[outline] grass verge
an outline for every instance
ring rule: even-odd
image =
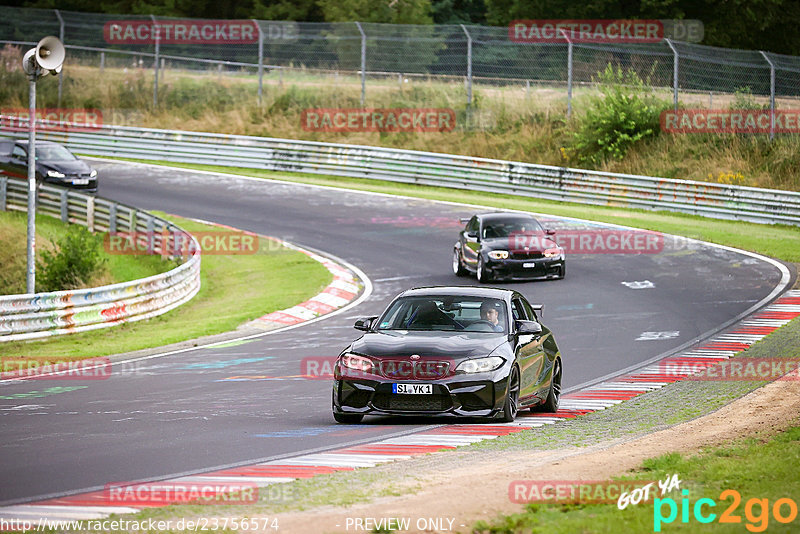
[[[250,255],[206,255],[202,256],[201,289],[192,300],[165,314],[146,321],[129,323],[101,330],[30,342],[9,342],[0,344],[0,356],[60,357],[66,360],[80,359],[155,347],[233,330],[243,323],[275,310],[287,308],[316,294],[332,281],[332,275],[319,263],[299,252],[276,246],[271,240],[260,239],[258,253]],[[212,227],[186,219],[153,212],[189,231],[209,231]]]
[[[481,521],[474,526],[473,533],[536,533],[677,532],[797,532],[797,497],[800,493],[800,484],[795,467],[800,461],[800,426],[795,426],[773,437],[756,435],[722,447],[711,448],[689,458],[674,452],[647,460],[634,475],[625,477],[621,480],[664,480],[673,474],[680,474],[682,491],[688,491],[687,496],[675,491],[663,496],[663,502],[645,503],[619,510],[616,503],[602,504],[554,504],[528,503],[522,513],[511,515],[490,523]],[[701,515],[712,520],[701,522],[698,518],[696,505],[700,499],[710,499],[715,505],[706,504],[699,509]],[[784,518],[790,518],[794,509],[794,519],[787,524],[777,520],[774,508],[779,499],[784,499],[777,512]],[[676,516],[672,517],[669,500],[673,500]],[[723,519],[725,510],[731,512],[727,524]],[[736,492],[726,494],[726,489]]]
[[[26,292],[26,248],[27,214],[20,212],[0,211],[0,286],[0,294],[20,294]],[[103,253],[102,257],[105,261],[104,267],[85,283],[85,287],[93,287],[143,278],[167,271],[172,266],[157,256],[126,256]],[[54,244],[65,235],[67,225],[56,218],[44,215],[36,215],[36,246],[39,253],[43,250],[53,250]]]
[[[254,169],[115,158],[122,160],[246,176],[391,194],[420,198],[483,205],[506,209],[511,209],[586,219],[635,227],[683,236],[760,253],[789,262],[800,262],[800,228],[787,225],[767,225],[744,222],[712,219],[691,215],[660,211],[639,210],[615,207],[597,206],[551,201],[500,194],[467,191],[429,186],[397,183],[380,180],[361,179],[299,173],[290,174]]]

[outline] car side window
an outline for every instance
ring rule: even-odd
[[[12,155],[13,157],[18,159],[25,160],[27,159],[27,154],[25,150],[21,147],[15,144]]]
[[[534,320],[538,322],[539,320],[535,312],[531,306],[526,300],[521,301],[525,310],[528,320]]]
[[[472,217],[468,224],[467,225],[467,232],[477,234],[479,230],[479,223],[477,217]]]
[[[527,320],[527,316],[523,306],[519,299],[512,299],[512,312],[514,320]]]

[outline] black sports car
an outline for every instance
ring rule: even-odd
[[[71,153],[67,148],[57,143],[46,141],[36,141],[36,178],[38,183],[44,182],[66,187],[83,190],[90,192],[96,192],[98,186],[97,171]],[[28,140],[0,139],[0,174],[27,179]]]
[[[519,213],[495,212],[478,214],[469,219],[462,220],[466,225],[453,249],[453,273],[459,276],[475,273],[479,282],[485,283],[494,280],[515,280],[544,278],[564,279],[566,271],[565,250],[554,240],[555,231],[543,228],[536,218],[531,215]]]
[[[341,423],[359,423],[365,414],[392,415],[450,415],[500,419],[505,422],[513,421],[521,407],[555,413],[559,403],[562,373],[561,358],[553,333],[539,322],[537,312],[542,306],[532,306],[519,292],[503,289],[468,287],[429,287],[408,290],[397,296],[380,317],[367,317],[356,321],[355,328],[366,332],[339,355],[335,365],[332,407],[334,419]]]

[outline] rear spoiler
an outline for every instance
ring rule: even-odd
[[[544,304],[533,304],[532,307],[533,309],[539,317],[543,317]]]
[[[460,223],[464,224],[468,223],[471,219],[471,217],[467,217],[465,218],[459,218]]]

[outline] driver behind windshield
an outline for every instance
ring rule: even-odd
[[[485,301],[481,304],[480,313],[482,320],[489,322],[495,332],[503,332],[504,328],[500,321],[500,310],[491,301]]]

